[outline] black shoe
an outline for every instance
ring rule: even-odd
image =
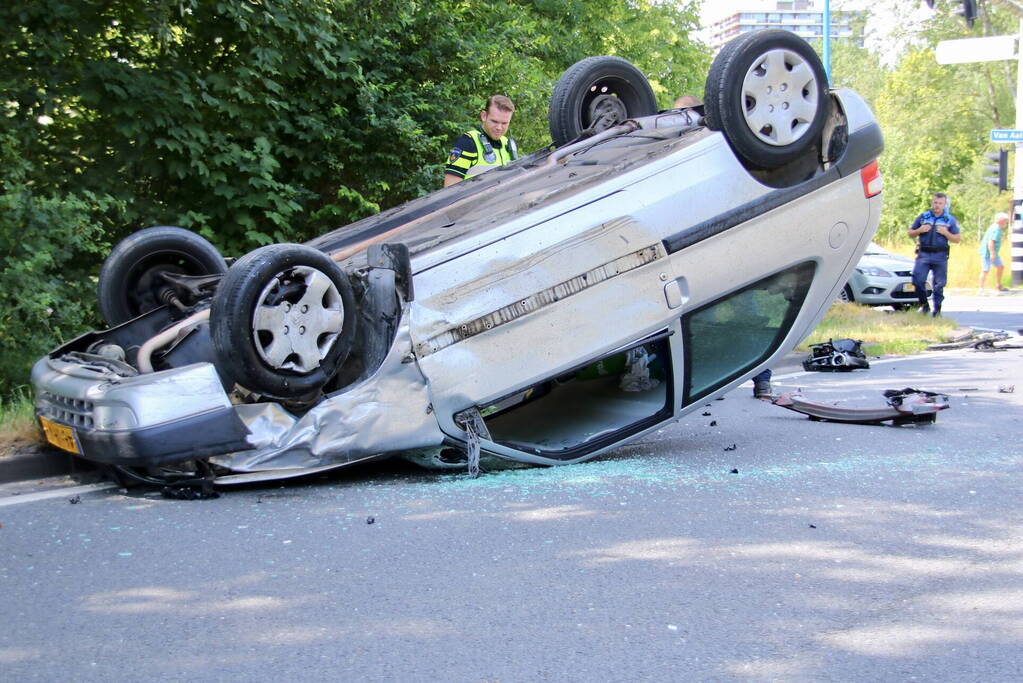
[[[941,309],[940,307],[937,307],[933,310],[932,317],[941,317]]]
[[[925,302],[919,306],[918,311],[918,312],[922,314],[926,314],[930,313],[930,309],[929,305]]]
[[[773,395],[770,381],[762,380],[754,382],[753,394],[754,398],[760,399],[763,398],[771,398]]]

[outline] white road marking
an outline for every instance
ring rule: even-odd
[[[118,488],[117,483],[106,482],[56,489],[34,493],[8,496],[0,499],[0,507],[12,506],[19,504],[64,497],[72,497],[76,495],[101,491]]]

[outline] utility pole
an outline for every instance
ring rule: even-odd
[[[1017,141],[1014,165],[1012,225],[1012,230],[1010,234],[1011,270],[1011,281],[1013,285],[1023,284],[1023,149]],[[1019,37],[1017,47],[1017,78],[1015,104],[1015,128],[1023,131],[1023,17],[1019,21]]]
[[[829,85],[831,81],[831,43],[831,27],[830,0],[824,0],[823,19],[823,59],[825,72]]]

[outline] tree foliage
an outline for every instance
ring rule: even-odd
[[[0,5],[0,141],[4,158],[18,161],[0,172],[0,238],[4,245],[5,316],[0,323],[0,346],[20,346],[30,358],[93,321],[91,282],[109,245],[134,229],[157,224],[181,225],[199,232],[232,255],[265,243],[302,240],[440,187],[445,153],[454,137],[476,121],[484,98],[498,91],[510,95],[518,106],[512,129],[523,150],[547,145],[546,105],[554,80],[574,61],[593,54],[616,54],[631,60],[649,75],[663,107],[682,92],[699,92],[710,53],[689,37],[697,25],[696,2],[669,3],[641,0],[154,0],[18,0]],[[21,380],[23,360],[11,360],[0,372],[1,389]],[[15,311],[28,322],[12,324]]]
[[[878,237],[886,242],[908,241],[905,231],[916,215],[928,207],[931,193],[940,191],[949,194],[953,211],[968,237],[975,233],[977,224],[986,224],[994,211],[1009,211],[1009,197],[983,181],[984,152],[998,149],[987,142],[989,129],[1014,127],[1015,63],[996,62],[938,65],[933,51],[939,40],[1017,33],[1017,16],[992,2],[983,2],[979,21],[972,30],[953,11],[959,3],[936,3],[936,12],[922,24],[900,38],[900,44],[908,46],[889,68],[863,68],[870,55],[855,55],[845,71],[836,59],[836,71],[846,83],[868,97],[885,134],[885,151],[880,160],[885,182],[885,197]]]

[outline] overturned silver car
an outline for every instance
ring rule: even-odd
[[[185,229],[157,226],[127,237],[109,256],[100,275],[99,304],[110,329],[89,332],[40,359],[33,369],[37,415],[50,442],[89,460],[150,481],[169,471],[193,473],[227,483],[257,476],[282,477],[397,455],[440,467],[477,467],[479,455],[545,465],[585,461],[676,419],[762,370],[811,333],[848,278],[880,220],[881,182],[876,160],[884,145],[877,122],[861,98],[849,90],[829,90],[818,56],[804,41],[785,31],[745,33],[722,50],[710,70],[703,107],[657,112],[650,86],[636,69],[619,58],[589,58],[567,70],[552,97],[551,130],[556,146],[299,245],[263,246],[228,265],[212,245]]]

